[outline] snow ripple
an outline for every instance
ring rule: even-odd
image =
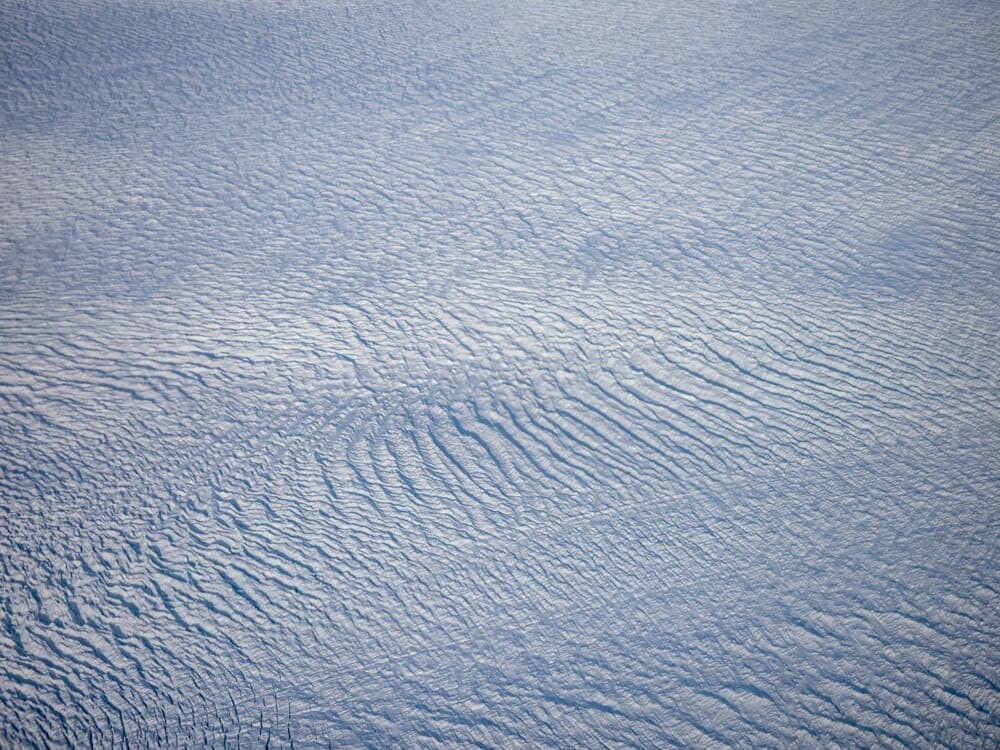
[[[3,3],[0,196],[0,745],[49,747],[606,746],[985,746],[1000,743],[996,533],[999,345],[996,8],[988,3],[695,3],[683,8],[598,3],[209,4],[57,1],[36,7]]]

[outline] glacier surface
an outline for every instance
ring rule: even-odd
[[[4,747],[994,747],[1000,744],[1000,577],[997,562],[1000,486],[1000,8],[994,0],[792,0],[400,2],[1,0],[0,56],[0,744]]]

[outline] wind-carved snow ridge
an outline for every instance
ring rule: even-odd
[[[121,3],[2,3],[0,115],[0,739],[2,747],[982,747],[1000,744],[997,530],[1000,342],[997,9],[995,2],[686,3]]]

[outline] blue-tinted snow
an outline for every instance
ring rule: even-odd
[[[0,746],[429,747],[994,746],[1000,742],[1000,632],[997,555],[1000,412],[1000,182],[1000,5],[976,1],[698,2],[3,2],[0,31]]]

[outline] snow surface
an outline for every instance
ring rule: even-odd
[[[1000,415],[1000,6],[993,0],[411,2],[1,2],[0,37],[0,746],[429,747],[997,746],[1000,742],[1000,575],[997,564]]]

